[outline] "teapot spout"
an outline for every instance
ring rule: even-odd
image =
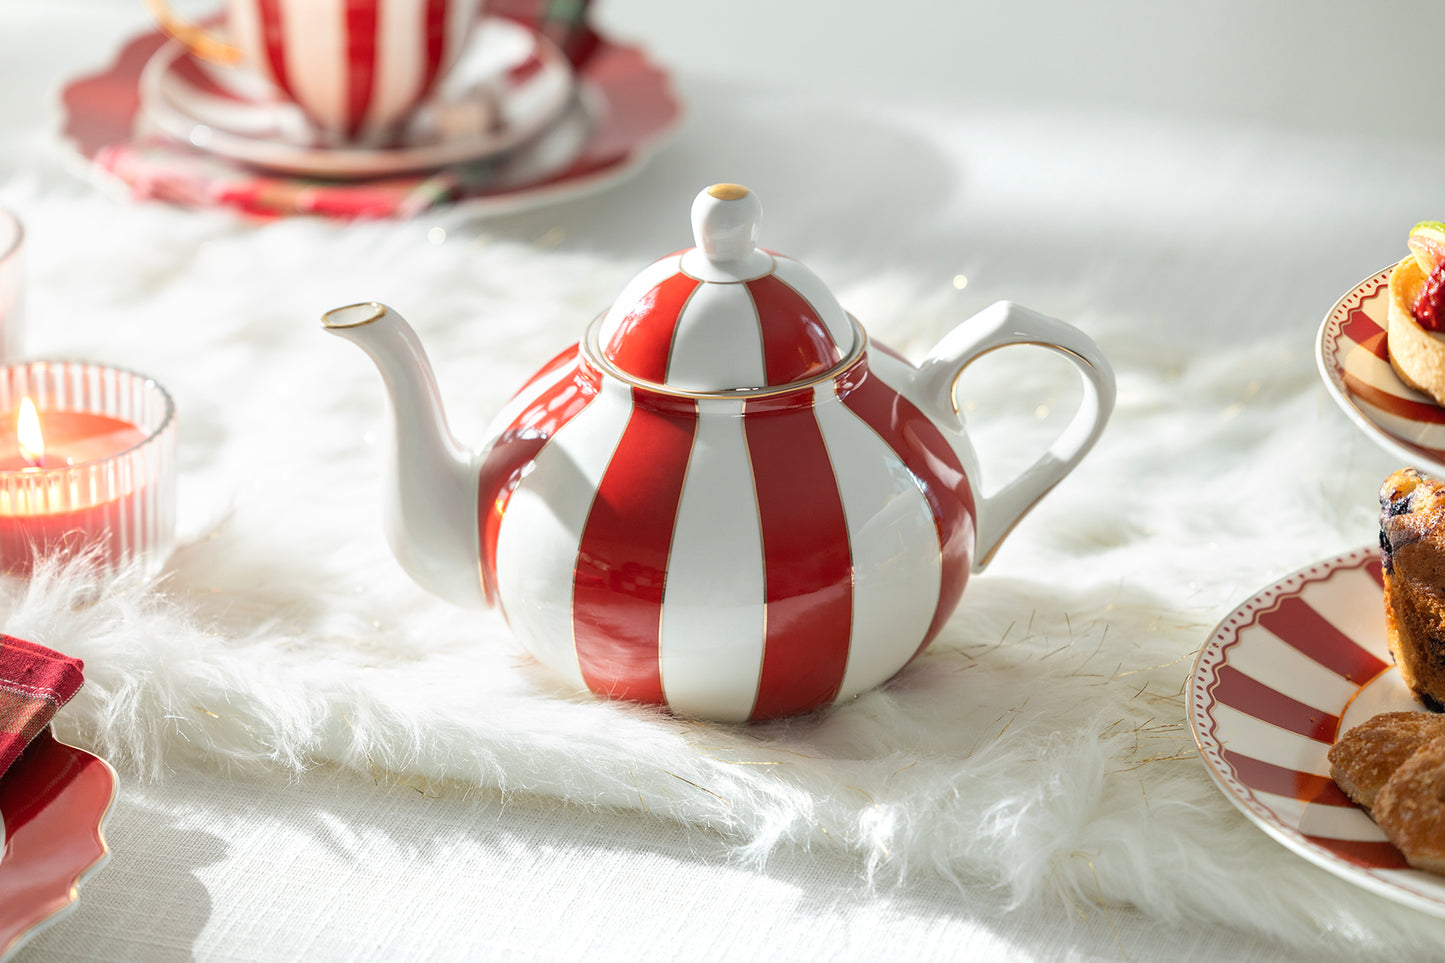
[[[384,517],[388,542],[399,563],[420,586],[458,605],[484,607],[490,594],[484,585],[480,562],[477,497],[478,479],[471,454],[457,443],[447,424],[432,367],[413,329],[394,310],[373,301],[337,308],[321,316],[325,330],[359,345],[372,359],[382,375],[389,396],[391,459]]]

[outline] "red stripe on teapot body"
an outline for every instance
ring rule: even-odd
[[[752,399],[675,397],[601,377],[580,354],[574,366],[529,389],[540,398],[596,394],[559,424],[546,405],[536,403],[500,437],[483,462],[479,501],[484,555],[509,625],[533,654],[563,676],[600,694],[666,705],[679,713],[732,721],[792,714],[851,697],[889,678],[930,641],[960,597],[971,566],[974,533],[972,492],[956,457],[939,434],[937,449],[923,452],[916,445],[938,430],[865,358],[817,386]],[[904,373],[906,365],[882,354],[873,360]],[[505,503],[499,524],[491,507]]]

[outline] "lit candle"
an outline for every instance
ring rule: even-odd
[[[12,412],[0,422],[0,568],[11,574],[28,575],[36,559],[50,554],[88,552],[100,568],[113,570],[139,558],[147,575],[159,569],[174,540],[174,414],[170,399],[156,383],[128,372],[83,363],[34,362],[5,369],[0,379],[0,409]]]
[[[134,447],[145,440],[145,435],[134,424],[106,416],[82,412],[60,411],[47,413],[43,426],[32,400],[24,398],[17,416],[6,426],[0,426],[0,471],[65,467],[106,458]]]

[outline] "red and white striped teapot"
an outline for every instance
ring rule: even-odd
[[[676,713],[724,721],[755,720],[801,712],[851,697],[890,678],[932,640],[956,606],[970,573],[983,567],[1009,529],[1095,444],[1113,407],[1115,382],[1109,365],[1092,340],[1071,326],[1003,301],[954,328],[917,367],[868,337],[816,276],[794,260],[755,247],[762,208],[748,189],[724,183],[700,192],[691,209],[696,247],[655,262],[629,283],[613,306],[521,388],[495,422],[492,440],[476,454],[457,445],[446,425],[431,368],[413,331],[393,310],[373,302],[337,308],[322,318],[326,329],[359,344],[376,362],[391,393],[396,433],[387,533],[399,561],[421,585],[460,604],[497,604],[529,652],[569,681],[602,695],[669,706]],[[1079,409],[1050,449],[1018,477],[987,498],[953,393],[962,368],[987,351],[1016,343],[1051,347],[1078,367],[1084,387]]]

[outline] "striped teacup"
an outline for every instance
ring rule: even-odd
[[[165,0],[146,0],[162,28],[205,60],[248,68],[271,82],[278,96],[297,105],[317,129],[324,142],[335,145],[383,144],[432,92],[464,48],[485,0],[227,0],[224,38],[173,15]]]

